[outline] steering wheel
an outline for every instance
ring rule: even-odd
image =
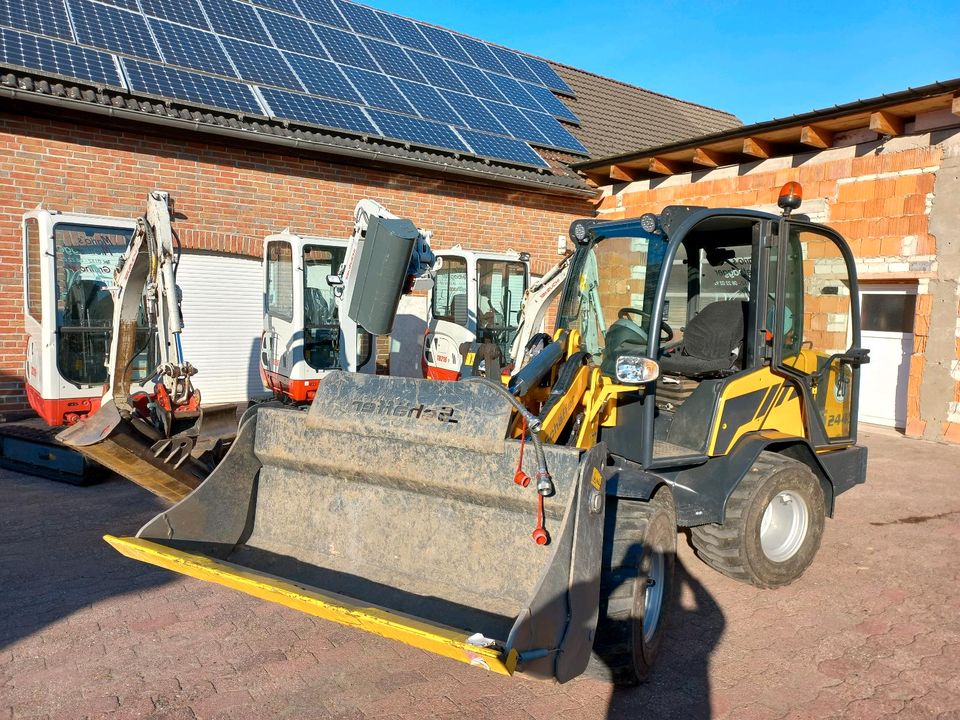
[[[649,313],[630,307],[623,307],[618,312],[618,319],[630,319],[628,315],[638,315],[641,319],[649,321],[650,317]],[[661,335],[660,342],[668,342],[674,338],[674,332],[670,325],[665,320],[661,320],[660,331]],[[640,325],[645,329],[647,325]]]

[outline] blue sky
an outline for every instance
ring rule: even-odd
[[[653,3],[624,1],[611,3],[576,0],[444,0],[428,3],[411,0],[365,0],[373,6],[446,27],[676,97],[733,112],[747,124],[960,77],[960,2],[941,0],[910,2],[859,1],[809,2],[713,2],[669,0]]]

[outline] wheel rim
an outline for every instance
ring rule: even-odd
[[[797,493],[790,490],[779,492],[770,502],[762,515],[760,531],[760,540],[762,549],[766,557],[773,562],[783,562],[794,556],[799,550],[807,535],[809,523],[809,513],[805,500]]]
[[[647,585],[645,590],[643,624],[643,638],[645,644],[649,644],[656,633],[659,625],[665,588],[665,560],[663,552],[659,547],[651,548],[650,566],[646,574],[645,580]]]

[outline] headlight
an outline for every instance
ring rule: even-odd
[[[659,220],[656,214],[650,213],[645,213],[640,218],[640,224],[642,229],[646,232],[651,234],[656,233],[659,227]]]
[[[619,383],[623,384],[636,385],[648,383],[657,379],[659,375],[659,366],[656,361],[637,355],[621,355],[616,362],[616,378]]]

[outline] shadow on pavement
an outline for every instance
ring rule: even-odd
[[[0,628],[0,650],[83,608],[109,597],[138,592],[171,582],[174,578],[172,574],[138,563],[131,563],[109,547],[101,538],[106,533],[131,534],[165,507],[165,502],[129,482],[112,475],[105,482],[87,487],[79,487],[0,469]]]
[[[723,634],[726,623],[723,612],[708,591],[684,566],[677,556],[675,568],[676,598],[670,614],[666,636],[648,682],[637,687],[617,689],[612,695],[607,715],[610,720],[626,718],[642,718],[704,720],[711,718],[709,670],[711,656]]]

